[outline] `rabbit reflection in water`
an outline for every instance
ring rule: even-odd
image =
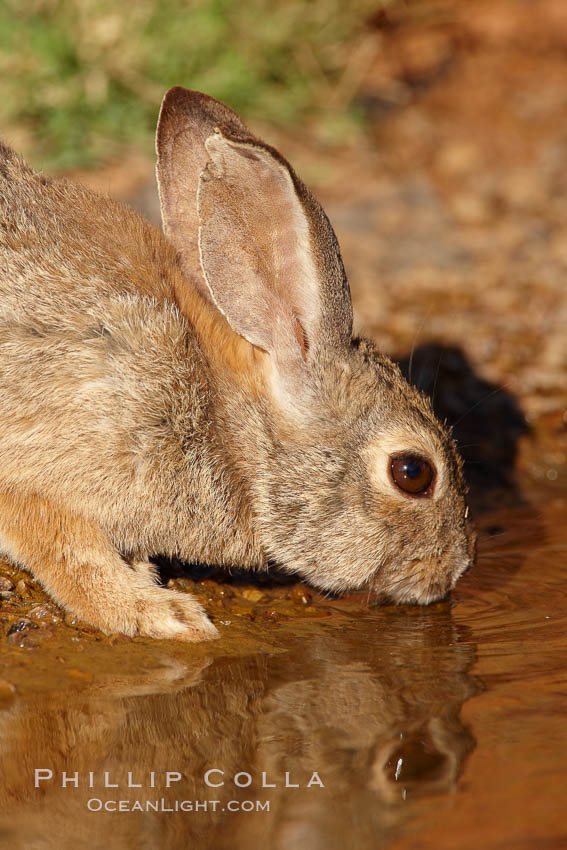
[[[218,635],[199,603],[189,595],[158,587],[150,556],[159,554],[189,561],[262,570],[272,560],[322,589],[341,591],[364,586],[395,601],[426,603],[444,596],[471,562],[473,549],[460,462],[451,437],[434,417],[429,403],[367,340],[353,340],[350,294],[335,236],[324,212],[279,153],[253,136],[233,111],[208,96],[175,87],[164,97],[157,131],[158,177],[165,236],[124,206],[62,180],[51,180],[31,170],[10,149],[0,148],[0,550],[26,567],[60,605],[104,631],[197,641]]]

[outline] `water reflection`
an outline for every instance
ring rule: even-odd
[[[106,676],[80,693],[51,693],[17,701],[0,714],[2,742],[0,765],[1,838],[13,848],[109,848],[187,848],[310,848],[381,847],[412,820],[412,801],[419,796],[453,789],[474,741],[459,719],[462,704],[477,688],[469,673],[475,654],[466,632],[453,624],[448,603],[424,609],[384,608],[334,624],[305,625],[289,629],[286,650],[240,658],[218,658],[213,661],[166,661],[161,669],[138,677]],[[123,799],[126,807],[162,799],[168,809],[183,801],[217,801],[216,810],[94,812],[87,809]],[[248,801],[269,802],[269,811],[243,811]],[[39,787],[34,789],[34,769],[44,769]],[[214,768],[209,777],[218,787],[207,787],[203,776]]]

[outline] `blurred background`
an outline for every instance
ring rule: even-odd
[[[40,169],[65,173],[130,202],[157,224],[160,218],[153,178],[153,136],[162,93],[174,83],[206,91],[237,109],[258,133],[281,149],[321,199],[339,236],[352,289],[358,331],[372,336],[386,352],[397,357],[412,380],[432,395],[440,416],[454,425],[473,485],[508,484],[520,473],[531,483],[563,488],[567,483],[567,299],[564,292],[567,261],[567,7],[564,0],[327,0],[272,2],[265,0],[142,0],[126,5],[107,0],[0,0],[0,134]]]
[[[158,105],[166,87],[183,82],[189,87],[208,92],[247,115],[282,126],[307,122],[317,125],[332,141],[347,136],[364,117],[356,98],[362,79],[380,50],[380,11],[389,5],[389,0],[285,2],[218,0],[138,0],[128,5],[106,0],[3,0],[0,9],[0,93],[5,131],[11,131],[34,158],[51,168],[100,164],[128,144],[150,153]]]

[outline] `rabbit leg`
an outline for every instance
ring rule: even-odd
[[[154,570],[152,564],[130,566],[121,556],[103,530],[97,523],[61,509],[45,499],[34,495],[25,496],[11,491],[0,493],[0,548],[13,561],[21,564],[31,572],[58,604],[105,632],[196,641],[217,637],[218,633],[199,603],[189,595],[156,586]]]

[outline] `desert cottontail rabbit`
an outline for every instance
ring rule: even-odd
[[[105,631],[194,641],[216,636],[216,629],[193,597],[157,586],[150,555],[176,556],[186,561],[265,569],[269,559],[320,587],[339,591],[364,585],[394,600],[425,603],[443,597],[470,563],[472,546],[459,461],[452,440],[433,415],[428,401],[404,381],[397,367],[365,341],[352,341],[352,304],[336,239],[324,212],[279,153],[254,137],[233,111],[209,97],[177,87],[165,95],[157,131],[158,173],[165,236],[124,206],[62,180],[52,180],[32,171],[12,150],[0,147],[0,550],[26,567],[60,605]]]

